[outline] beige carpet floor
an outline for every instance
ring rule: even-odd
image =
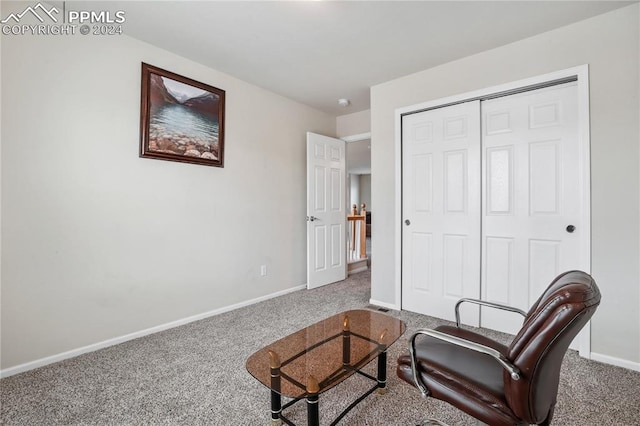
[[[269,425],[269,391],[246,372],[245,361],[253,352],[275,340],[331,315],[351,309],[368,307],[370,295],[370,273],[365,272],[351,276],[348,280],[311,291],[300,291],[240,309],[0,380],[0,425]],[[640,425],[640,373],[583,359],[570,350],[564,359],[554,425]],[[416,425],[428,418],[435,418],[451,426],[475,424],[475,420],[439,401],[422,398],[417,390],[395,376],[395,359],[407,346],[407,338],[418,328],[436,326],[444,321],[407,312],[389,311],[407,323],[407,333],[389,349],[388,392],[384,395],[371,395],[345,417],[340,425]],[[326,425],[363,390],[371,385],[365,378],[353,377],[320,396],[321,425]],[[306,409],[303,403],[289,409],[289,417],[298,424],[306,424]],[[493,336],[505,340],[510,336],[487,332]],[[375,375],[375,362],[366,368]]]

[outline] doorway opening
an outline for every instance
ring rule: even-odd
[[[341,138],[346,141],[347,183],[347,196],[349,211],[352,212],[355,205],[357,215],[364,214],[365,218],[362,224],[353,224],[353,228],[362,226],[361,231],[364,235],[366,257],[365,262],[358,262],[360,249],[354,250],[353,257],[349,262],[354,266],[349,268],[349,273],[355,273],[371,268],[372,250],[371,239],[373,211],[373,207],[371,201],[371,144],[370,133]]]

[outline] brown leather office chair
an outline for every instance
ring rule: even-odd
[[[600,302],[600,291],[591,276],[581,271],[569,271],[558,276],[531,308],[528,313],[501,305],[463,298],[456,306],[456,316],[457,326],[440,326],[432,330],[419,330],[410,338],[409,353],[398,357],[397,373],[400,378],[419,388],[424,395],[445,401],[481,421],[490,425],[550,424],[556,402],[561,362],[571,342],[592,316]],[[494,307],[504,308],[524,315],[524,324],[508,347],[476,333],[459,327],[459,306],[463,301]]]

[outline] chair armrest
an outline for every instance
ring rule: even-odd
[[[520,370],[515,366],[498,351],[490,347],[474,342],[455,336],[429,329],[419,329],[411,337],[409,343],[409,349],[411,361],[411,366],[414,382],[424,397],[429,396],[429,391],[422,382],[417,373],[417,362],[415,350],[415,344],[416,338],[420,335],[424,335],[475,351],[489,355],[497,361],[510,375],[513,380],[520,380]]]
[[[484,301],[483,300],[467,298],[462,298],[457,302],[455,306],[455,310],[456,326],[460,328],[460,323],[459,306],[464,302],[468,302],[480,305],[504,310],[517,313],[526,318],[527,313],[517,308],[502,304]]]

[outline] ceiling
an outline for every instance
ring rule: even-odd
[[[299,1],[133,1],[84,2],[67,2],[67,10],[73,9],[125,11],[124,33],[207,66],[336,116],[370,109],[369,88],[374,85],[588,18],[633,3],[613,1]],[[339,98],[349,98],[352,104],[345,108],[336,104]]]

